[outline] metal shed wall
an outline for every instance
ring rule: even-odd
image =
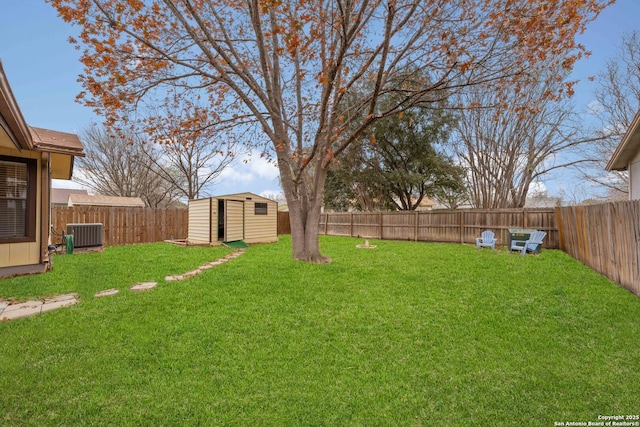
[[[207,199],[191,200],[189,201],[188,210],[188,242],[196,244],[207,244],[211,242],[211,225],[212,223],[210,205],[211,207],[211,201],[208,197]],[[217,238],[217,228],[214,233]],[[213,224],[217,224],[217,222],[213,222]]]
[[[225,241],[232,241],[243,240],[245,236],[244,231],[244,202],[235,200],[226,200],[225,213]]]
[[[278,240],[277,233],[277,203],[268,199],[258,200],[245,201],[245,241],[248,243],[260,243],[275,242]],[[255,203],[267,203],[267,215],[255,214]]]
[[[277,232],[277,203],[271,200],[249,192],[241,193],[189,201],[189,217],[188,242],[198,244],[206,243],[213,244],[218,244],[218,200],[224,200],[225,204],[224,223],[225,232],[224,241],[243,240],[247,243],[266,243],[278,241]],[[256,214],[255,203],[267,203],[267,214]]]

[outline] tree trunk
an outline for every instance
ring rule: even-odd
[[[297,260],[321,263],[327,263],[331,262],[330,258],[324,257],[320,252],[318,234],[319,236],[320,218],[322,204],[315,203],[311,203],[307,212],[304,211],[302,202],[297,200],[289,204],[289,208],[293,254],[293,258]]]
[[[297,260],[319,263],[330,263],[331,259],[323,256],[320,252],[318,236],[319,234],[321,209],[323,205],[324,186],[326,178],[326,169],[320,160],[316,162],[315,172],[309,181],[302,179],[295,184],[291,173],[288,161],[278,165],[281,172],[281,181],[289,209],[292,243],[293,258]]]

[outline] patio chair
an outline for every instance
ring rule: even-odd
[[[511,243],[510,252],[515,250],[520,251],[523,256],[528,252],[539,253],[542,245],[542,241],[547,233],[542,231],[536,231],[530,234],[529,239],[523,242],[521,241],[512,241]],[[518,243],[525,243],[522,245]]]
[[[495,236],[493,231],[489,230],[484,230],[486,231],[482,232],[481,237],[477,238],[476,239],[476,246],[477,248],[488,247],[495,249],[495,245],[496,241]]]

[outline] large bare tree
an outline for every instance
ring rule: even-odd
[[[174,188],[180,198],[188,200],[211,195],[211,190],[217,179],[228,165],[242,152],[237,141],[238,134],[219,132],[214,125],[202,126],[197,118],[202,108],[192,104],[188,104],[188,109],[166,108],[161,112],[157,112],[152,116],[157,130],[152,132],[159,144],[158,150],[160,157],[151,151],[149,159],[154,165],[153,171]]]
[[[631,123],[640,106],[640,34],[635,31],[623,36],[620,47],[616,55],[608,60],[605,68],[597,75],[596,80],[598,85],[595,91],[595,101],[590,106],[590,113],[596,120],[595,129],[592,130],[593,143],[585,151],[585,157],[591,161],[580,169],[583,179],[605,188],[606,197],[613,199],[628,198],[628,175],[626,171],[616,171],[606,172],[605,167]]]
[[[476,87],[472,94],[465,94],[462,102],[467,105],[475,105],[475,108],[462,109],[457,122],[457,136],[454,136],[456,154],[467,171],[467,186],[470,204],[478,208],[500,208],[521,207],[525,205],[531,185],[556,170],[585,161],[579,155],[579,147],[587,142],[579,133],[572,115],[572,108],[566,100],[545,96],[546,93],[557,93],[556,86],[564,84],[554,78],[548,78],[554,73],[550,68],[538,82],[526,86],[509,96],[510,103],[505,105],[497,99],[498,95],[490,88]]]
[[[131,133],[125,134],[112,133],[99,126],[91,126],[81,131],[80,137],[84,144],[86,156],[80,159],[79,167],[80,173],[76,174],[75,180],[98,194],[110,196],[139,197],[150,207],[157,207],[170,204],[177,199],[176,188],[160,176],[157,165],[160,154],[152,145],[147,144],[140,138]]]
[[[48,0],[65,20],[81,26],[80,40],[85,68],[81,81],[86,90],[79,98],[105,115],[110,123],[138,119],[144,124],[145,118],[135,115],[141,105],[167,98],[172,102],[194,92],[210,107],[199,115],[200,124],[254,122],[269,144],[269,149],[277,161],[282,185],[290,211],[293,251],[295,259],[321,262],[318,235],[325,180],[330,163],[377,120],[419,105],[427,106],[445,96],[478,84],[491,85],[501,94],[537,77],[540,70],[552,64],[570,69],[585,51],[574,39],[609,1],[585,0],[152,0]],[[379,101],[388,93],[397,96],[397,104],[383,107]],[[347,96],[355,87],[368,88],[356,98]]]

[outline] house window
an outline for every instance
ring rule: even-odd
[[[29,241],[35,241],[35,233],[37,173],[37,164],[36,160],[0,156],[0,242],[5,243]]]
[[[257,203],[256,201],[255,206],[255,215],[266,215],[268,214],[267,203]]]

